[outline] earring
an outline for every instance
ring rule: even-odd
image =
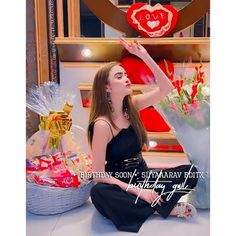
[[[114,113],[114,109],[112,105],[111,97],[109,92],[106,93],[106,98],[110,107],[112,113],[113,111]]]
[[[123,111],[123,115],[128,121],[129,119],[128,108],[126,106]]]

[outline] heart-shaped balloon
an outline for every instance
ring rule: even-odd
[[[166,36],[173,30],[177,23],[178,19],[178,12],[173,6],[169,5],[163,5],[159,4],[159,3],[154,6],[152,6],[142,3],[135,3],[130,6],[128,10],[126,15],[128,23],[139,32],[139,33],[145,37],[161,37]]]
[[[121,61],[121,65],[125,70],[132,84],[152,84],[155,80],[154,76],[152,72],[149,68],[142,60],[135,57],[123,57]]]
[[[152,72],[146,64],[140,59],[136,57],[128,56],[127,57],[123,57],[121,60],[121,65],[125,70],[132,84],[153,84],[155,80],[154,76]],[[167,60],[163,60],[156,62],[171,81],[174,79],[174,65],[171,61]]]

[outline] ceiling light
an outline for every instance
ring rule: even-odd
[[[81,51],[81,55],[84,57],[91,57],[92,55],[92,51],[90,49],[86,48],[85,48]]]
[[[153,140],[150,140],[149,142],[149,146],[152,147],[153,147],[157,146],[157,142]]]

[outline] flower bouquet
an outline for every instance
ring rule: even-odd
[[[181,144],[184,150],[192,164],[196,165],[200,173],[198,183],[194,191],[190,194],[189,201],[198,208],[210,208],[210,131],[210,105],[209,103],[210,99],[209,88],[207,84],[205,74],[202,65],[196,67],[193,76],[187,77],[182,74],[180,74],[178,79],[172,79],[171,81],[175,88],[165,99],[154,107],[159,110],[166,120],[172,127],[180,144]]]

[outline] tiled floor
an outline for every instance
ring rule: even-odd
[[[27,213],[27,236],[76,236],[80,235],[85,236],[112,235],[116,236],[121,235],[134,235],[134,233],[130,233],[118,231],[110,221],[102,217],[95,209],[90,201],[87,201],[84,205],[68,212],[52,216],[39,216]],[[209,210],[198,210],[198,215],[196,220],[185,220],[174,217],[170,217],[167,219],[163,219],[157,215],[150,216],[142,226],[140,230],[136,235],[149,236],[153,235],[170,236],[178,236],[182,235],[189,236],[209,236],[210,232],[209,216],[210,218]]]
[[[51,216],[39,216],[27,213],[27,224],[26,228],[27,232],[27,236],[87,236],[110,235],[118,236],[119,235],[131,235],[150,236],[154,235],[167,236],[199,236],[197,235],[206,236],[210,236],[210,214],[209,210],[198,210],[198,215],[195,221],[190,221],[173,217],[169,217],[165,220],[157,215],[150,216],[142,226],[140,230],[137,234],[118,231],[115,227],[112,222],[102,217],[96,210],[89,200],[82,206],[62,214]],[[171,167],[182,164],[188,164],[189,162],[187,158],[175,158],[151,158],[146,160],[149,166],[158,167],[162,166]],[[186,201],[187,197],[183,195],[181,201]]]

